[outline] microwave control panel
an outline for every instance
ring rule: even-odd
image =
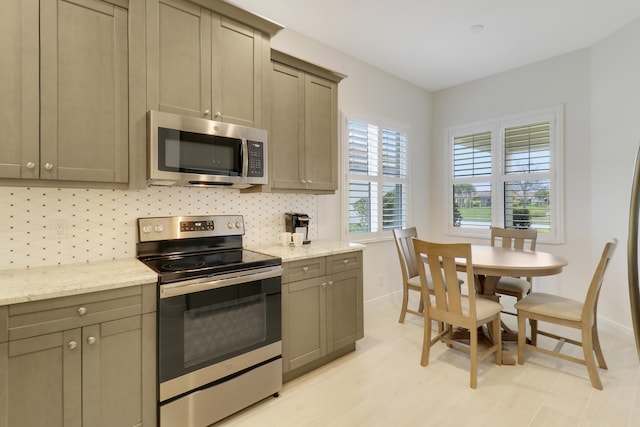
[[[248,152],[248,164],[247,177],[264,177],[264,144],[263,142],[247,140]]]

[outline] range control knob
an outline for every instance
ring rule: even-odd
[[[159,224],[155,226],[154,229],[157,233],[160,233],[164,231],[164,229],[163,225]]]
[[[230,221],[229,223],[228,221],[227,227],[230,229],[234,228],[234,223]]]
[[[152,226],[148,225],[144,225],[142,229],[143,233],[147,233],[147,234],[151,232],[152,230]]]
[[[235,225],[236,228],[240,229],[242,227],[242,223],[240,222],[236,222]]]

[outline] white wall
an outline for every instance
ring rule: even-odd
[[[429,226],[429,152],[428,147],[430,135],[431,97],[429,92],[395,77],[378,69],[290,30],[284,29],[272,39],[272,47],[300,58],[347,75],[339,86],[339,111],[346,115],[356,115],[361,119],[380,119],[390,125],[405,126],[409,128],[410,148],[410,185],[414,192],[409,207],[409,223],[426,232]],[[401,275],[394,242],[390,241],[368,244],[364,256],[365,300],[370,300],[401,289]],[[343,239],[342,224],[342,185],[336,196],[318,196],[318,238],[337,240]]]
[[[636,20],[592,47],[591,52],[591,93],[592,99],[591,122],[591,169],[592,251],[594,255],[602,251],[602,242],[612,237],[618,237],[620,242],[605,283],[599,307],[600,313],[626,327],[631,325],[628,292],[626,260],[628,216],[632,176],[636,154],[640,140],[640,54],[640,20]]]
[[[626,253],[629,198],[633,166],[640,139],[640,58],[640,20],[636,20],[592,47],[437,92],[433,97],[433,180],[447,181],[445,127],[504,114],[515,113],[560,103],[564,104],[564,167],[565,239],[562,245],[540,245],[542,249],[568,258],[569,264],[560,276],[534,279],[535,290],[552,292],[582,300],[605,242],[612,237],[618,237],[620,244],[606,277],[599,307],[599,315],[626,328],[631,328],[626,271]],[[433,238],[447,240],[456,240],[446,234],[446,210],[434,211]],[[431,206],[437,206],[445,204],[448,196],[440,185],[432,191]]]
[[[539,248],[565,257],[569,262],[562,275],[534,279],[534,289],[541,291],[548,291],[582,299],[591,273],[591,205],[589,164],[590,160],[590,54],[587,48],[569,54],[515,69],[434,93],[433,138],[433,173],[432,180],[446,183],[448,175],[446,127],[453,125],[560,104],[564,105],[564,181],[565,237],[564,244],[556,245],[539,244]],[[431,205],[442,207],[433,211],[433,235],[435,239],[446,241],[461,240],[446,234],[448,217],[446,208],[449,197],[445,185],[441,185],[432,191]]]

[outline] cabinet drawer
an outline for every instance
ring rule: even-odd
[[[296,281],[318,277],[326,275],[326,261],[325,257],[307,259],[283,263],[283,283],[288,283]]]
[[[0,343],[8,341],[8,306],[0,306]]]
[[[143,310],[143,287],[138,286],[119,289],[85,294],[11,305],[8,310],[9,338],[12,340],[65,330],[141,314]]]
[[[357,269],[362,267],[362,251],[356,251],[354,252],[344,253],[342,254],[332,255],[328,257],[328,264],[329,274],[330,274]]]

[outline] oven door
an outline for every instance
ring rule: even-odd
[[[262,269],[238,275],[227,274],[222,278],[181,282],[161,286],[158,310],[158,363],[161,401],[175,397],[255,366],[281,357],[281,266]]]

